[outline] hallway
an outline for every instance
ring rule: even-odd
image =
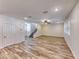
[[[79,59],[79,27],[79,0],[0,0],[0,59]]]
[[[74,58],[70,50],[65,41],[63,37],[48,36],[41,35],[43,36],[40,36],[32,40],[33,41],[30,40],[29,44],[27,39],[25,42],[21,42],[21,43],[8,46],[0,50],[0,59],[74,59]]]

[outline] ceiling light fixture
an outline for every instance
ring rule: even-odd
[[[24,16],[24,20],[27,20],[29,18],[25,17]]]
[[[48,24],[52,21],[50,20],[45,19],[40,21],[45,24]]]
[[[55,12],[59,11],[59,9],[57,8],[55,8]]]
[[[51,20],[47,20],[47,22],[51,22]]]
[[[45,19],[40,21],[42,22],[43,23],[47,20]]]

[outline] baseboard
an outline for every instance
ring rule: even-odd
[[[75,59],[77,59],[77,57],[74,50],[73,49],[71,45],[67,40],[70,40],[68,38],[66,39],[65,37],[65,40],[72,53]]]

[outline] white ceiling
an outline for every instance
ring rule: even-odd
[[[41,19],[46,19],[44,18],[49,19],[62,21],[64,18],[65,20],[65,18],[69,13],[75,4],[77,0],[0,0],[0,14],[3,15],[11,16],[15,17],[22,18],[30,16],[32,16],[32,19],[29,20],[36,21],[37,21]],[[49,12],[45,14],[42,12],[47,11]]]

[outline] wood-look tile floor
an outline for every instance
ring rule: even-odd
[[[28,39],[24,42],[19,43],[17,44],[11,45],[0,50],[0,59],[74,59],[73,55],[72,54],[65,41],[64,38],[57,37],[45,36],[42,36],[38,37],[34,39],[31,40],[30,38],[28,41]]]

